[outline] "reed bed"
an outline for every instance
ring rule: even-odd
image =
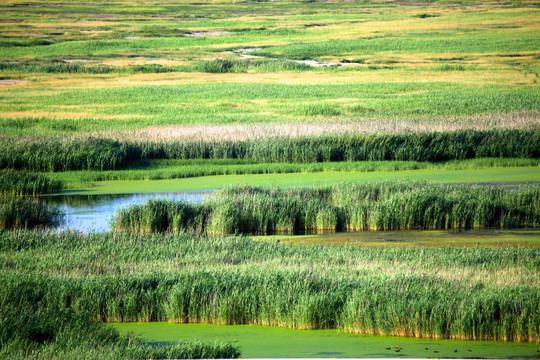
[[[0,197],[0,227],[7,228],[29,228],[53,225],[61,221],[62,215],[60,211],[57,207],[48,204],[35,198]]]
[[[0,173],[0,194],[13,196],[28,195],[37,195],[56,192],[62,189],[63,183],[61,180],[55,178],[51,178],[41,174],[35,173],[29,173],[24,171],[8,170],[2,170]]]
[[[306,329],[334,328],[360,333],[422,337],[540,342],[540,328],[537,320],[540,316],[539,257],[530,249],[392,248],[369,249],[361,247],[299,246],[257,241],[242,237],[218,238],[185,234],[148,235],[117,233],[83,235],[76,233],[42,234],[26,231],[0,232],[0,267],[11,271],[0,272],[0,304],[26,303],[38,310],[89,312],[97,321],[171,321],[183,323],[256,324]]]
[[[43,171],[92,170],[101,170],[118,169],[125,166],[130,157],[129,147],[117,141],[104,139],[86,139],[82,141],[75,141],[63,138],[49,139],[31,139],[25,138],[17,139],[1,138],[0,143],[0,169],[12,169],[34,171],[38,172]]]
[[[161,344],[154,346],[147,344],[133,336],[122,336],[114,329],[92,321],[92,317],[85,311],[76,313],[71,309],[50,309],[36,306],[28,301],[28,297],[15,302],[3,303],[0,312],[0,356],[4,359],[115,359],[166,359],[237,358],[241,355],[237,348],[225,343],[204,344],[197,341],[190,341],[174,345],[168,344]]]
[[[196,204],[167,200],[151,199],[142,206],[133,205],[129,207],[118,210],[115,219],[115,226],[120,229],[135,232],[164,232],[172,229],[181,230],[190,230],[204,232],[204,224],[206,224],[209,211],[206,207],[200,204]]]
[[[332,135],[313,137],[277,137],[257,140],[235,141],[139,142],[125,142],[95,138],[17,139],[0,138],[0,168],[24,169],[31,171],[110,170],[125,168],[130,161],[150,159],[246,159],[254,162],[303,163],[349,161],[382,161],[387,160],[410,161],[427,161],[431,162],[489,157],[526,158],[540,158],[540,130],[509,130],[468,131],[398,134],[358,135]]]
[[[198,159],[202,158],[221,159],[248,159],[257,162],[305,163],[339,161],[377,161],[390,160],[413,161],[440,161],[486,157],[507,157],[536,158],[540,157],[540,131],[516,130],[495,130],[493,131],[466,131],[435,133],[390,134],[372,135],[344,135],[294,138],[288,137],[280,137],[247,141],[191,142],[154,143],[150,142],[138,143],[133,146],[141,152],[141,158],[152,159],[166,158],[171,159]]]
[[[362,184],[342,184],[326,187],[287,189],[269,189],[246,187],[229,187],[216,192],[201,204],[190,204],[164,200],[154,200],[142,205],[134,205],[117,212],[114,221],[115,229],[139,232],[153,232],[195,230],[213,234],[256,234],[299,233],[317,231],[369,230],[460,229],[540,227],[540,186],[523,186],[516,190],[507,190],[497,187],[458,185],[441,185],[424,182],[394,181]]]

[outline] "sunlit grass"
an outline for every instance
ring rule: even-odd
[[[51,124],[56,121],[83,122],[84,126],[46,126],[15,132],[21,134],[50,134],[115,128],[210,123],[241,123],[356,120],[361,119],[412,119],[420,123],[441,122],[447,117],[538,110],[537,82],[540,71],[538,63],[537,9],[531,6],[534,2],[510,2],[504,9],[494,2],[481,2],[410,4],[378,3],[248,2],[231,6],[225,2],[192,3],[188,1],[153,4],[135,1],[105,4],[89,1],[73,4],[36,1],[23,5],[6,1],[1,7],[0,76],[4,78],[29,80],[22,84],[0,86],[2,120],[32,118]],[[344,65],[321,67],[298,64],[293,60],[311,60]],[[242,49],[253,49],[245,54]]]
[[[274,242],[260,242],[240,237],[208,238],[187,234],[145,235],[112,233],[83,235],[74,233],[44,234],[25,232],[2,232],[0,236],[0,259],[2,291],[0,297],[4,304],[30,304],[39,310],[51,309],[80,311],[84,309],[103,321],[147,321],[202,322],[220,324],[260,324],[304,329],[335,328],[361,333],[441,338],[514,340],[538,342],[538,257],[532,249],[435,248],[427,249],[366,248],[355,246],[332,247],[319,245],[295,246]]]

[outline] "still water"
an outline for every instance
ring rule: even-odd
[[[157,199],[180,200],[191,202],[201,202],[203,198],[210,195],[212,191],[186,191],[188,192],[164,193],[146,193],[132,194],[110,195],[72,195],[62,196],[62,195],[47,197],[45,201],[58,207],[64,214],[64,220],[56,229],[60,231],[67,230],[72,230],[86,233],[91,232],[105,232],[110,231],[110,223],[116,211],[121,208],[136,204],[140,204],[144,203],[150,199]]]

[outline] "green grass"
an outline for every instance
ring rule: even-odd
[[[39,309],[71,309],[76,312],[87,311],[100,321],[163,321],[224,324],[257,324],[305,329],[336,328],[357,333],[467,339],[490,339],[539,342],[538,318],[540,293],[537,281],[539,258],[532,249],[435,248],[417,249],[311,246],[300,246],[254,241],[243,237],[209,238],[186,234],[148,235],[110,233],[85,235],[74,233],[46,234],[20,231],[0,232],[1,304],[25,303]]]
[[[213,234],[255,234],[300,233],[308,231],[379,230],[418,230],[539,227],[540,225],[540,186],[520,187],[516,190],[510,191],[495,187],[463,185],[459,186],[430,184],[425,182],[395,182],[356,184],[340,184],[329,187],[282,189],[270,189],[246,187],[228,187],[216,192],[199,204],[161,200],[151,200],[144,204],[132,205],[117,212],[113,221],[114,227],[118,230],[136,232],[156,232],[193,230]]]
[[[0,145],[2,152],[0,159],[0,169],[6,169],[27,170],[36,172],[43,171],[90,170],[103,170],[120,168],[124,167],[129,159],[129,146],[113,140],[103,139],[87,139],[83,141],[77,141],[62,139],[30,141],[23,139],[15,142],[11,139],[1,138]]]
[[[17,140],[8,137],[0,138],[0,168],[21,169],[33,171],[103,170],[113,170],[125,168],[131,162],[139,160],[162,159],[235,159],[248,160],[254,163],[307,163],[353,161],[381,161],[385,160],[435,162],[491,157],[502,157],[536,159],[540,157],[540,130],[502,130],[482,131],[464,130],[466,131],[365,135],[332,135],[299,137],[287,136],[271,137],[263,139],[207,141],[194,139],[187,141],[141,141],[126,139],[122,141],[89,137],[85,138],[63,138],[32,140],[26,138]]]
[[[39,199],[29,198],[5,197],[0,197],[0,228],[24,228],[43,227],[49,225],[58,223],[61,219],[61,213],[58,208],[52,205],[48,205],[45,201],[40,201]]]
[[[27,195],[36,195],[56,192],[62,189],[63,185],[62,181],[58,179],[54,179],[41,174],[35,173],[22,172],[13,170],[2,170],[0,173],[0,194],[5,196],[8,195],[12,196]]]
[[[360,183],[372,181],[397,180],[427,180],[437,183],[497,183],[532,182],[540,181],[540,169],[536,167],[508,167],[502,168],[494,167],[490,168],[455,170],[444,170],[432,169],[389,171],[374,171],[370,172],[358,171],[325,171],[313,173],[306,172],[292,173],[233,175],[222,175],[160,180],[110,180],[88,183],[88,179],[84,179],[84,173],[59,173],[55,175],[65,183],[68,189],[61,192],[62,195],[90,195],[163,192],[170,192],[217,189],[229,185],[243,185],[267,187],[271,186],[284,187],[306,187],[320,185],[329,185],[347,181]]]
[[[256,1],[246,3],[170,1],[155,3],[130,0],[125,2],[33,0],[25,2],[5,1],[0,6],[0,168],[52,173],[75,193],[89,194],[214,189],[229,183],[288,187],[332,184],[346,180],[427,179],[437,182],[516,182],[540,180],[538,168],[539,50],[536,1],[481,2],[465,0],[455,4],[443,0],[424,3]],[[154,353],[151,348],[103,339],[101,330],[80,333],[52,329],[60,322],[47,314],[90,311],[93,320],[160,320],[263,324],[303,328],[338,328],[355,332],[415,336],[538,341],[538,257],[529,249],[512,250],[454,249],[424,250],[303,247],[257,242],[241,238],[211,239],[182,234],[160,236],[55,234],[0,231],[0,300],[2,315],[14,304],[25,303],[32,308],[10,313],[12,321],[0,321],[3,334],[27,331],[0,351],[14,358],[133,357],[190,357]],[[528,158],[533,160],[516,160],[516,166],[481,168],[482,159],[465,168],[423,163],[486,157]],[[211,161],[188,165],[180,161],[137,169],[141,159],[226,159],[227,166]],[[325,163],[368,160],[419,161],[423,165],[377,165]],[[40,335],[43,329],[56,340],[25,347],[28,333]],[[293,62],[302,59],[357,65],[317,67]],[[322,211],[316,220],[325,228],[332,218],[332,211]],[[293,124],[303,128],[294,139],[265,139],[296,134]],[[26,315],[44,319],[44,327],[31,323]],[[264,58],[244,58],[241,50],[257,48],[243,55],[259,55]],[[13,207],[4,207],[5,218],[12,216]],[[493,163],[511,165],[513,160],[497,160]],[[329,137],[311,136],[312,129]],[[338,134],[352,134],[350,143]],[[244,123],[240,129],[226,127]]]
[[[22,84],[0,85],[3,131],[8,134],[31,136],[73,133],[83,134],[89,131],[119,131],[132,127],[142,128],[157,125],[245,123],[338,120],[411,119],[423,124],[463,115],[494,114],[538,110],[539,44],[536,25],[538,14],[534,1],[509,1],[503,9],[495,2],[465,1],[451,5],[443,1],[432,1],[428,4],[364,3],[360,4],[299,2],[295,1],[234,3],[220,2],[165,2],[153,4],[133,0],[120,4],[101,4],[91,0],[74,3],[35,1],[28,6],[10,2],[0,5],[0,78],[27,80]],[[354,64],[350,66],[317,67],[293,62],[302,58],[328,64]],[[6,125],[14,120],[24,125],[14,128]],[[474,128],[475,119],[464,122]],[[244,58],[245,54],[264,58]]]
[[[425,123],[445,117],[492,113],[503,113],[540,108],[540,99],[535,85],[500,85],[496,84],[474,85],[456,85],[450,82],[379,82],[371,83],[275,84],[231,82],[178,84],[172,85],[143,85],[115,87],[62,88],[50,90],[46,85],[31,92],[23,86],[11,88],[9,92],[0,92],[4,100],[1,106],[3,122],[8,122],[13,116],[7,117],[8,113],[23,114],[14,118],[29,117],[38,118],[40,125],[19,131],[26,135],[35,135],[35,131],[47,134],[59,132],[54,127],[56,120],[68,121],[74,129],[67,133],[103,130],[121,130],[127,127],[140,127],[162,125],[210,123],[208,124],[278,122],[284,121],[361,120],[373,118],[394,119],[421,119]]]
[[[0,312],[2,319],[0,323],[0,354],[3,359],[20,359],[24,358],[41,359],[124,359],[173,358],[195,359],[200,358],[237,358],[240,354],[238,349],[229,344],[221,343],[214,341],[207,344],[192,340],[166,344],[149,345],[141,341],[132,335],[120,335],[117,330],[92,321],[92,317],[83,311],[75,312],[71,309],[55,309],[39,308],[26,297],[15,302],[3,303]]]

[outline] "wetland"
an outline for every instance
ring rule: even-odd
[[[0,357],[8,359],[140,359],[282,357],[538,358],[540,353],[540,180],[539,11],[537,1],[432,1],[428,2],[294,1],[104,1],[11,0],[0,3],[0,289]]]

